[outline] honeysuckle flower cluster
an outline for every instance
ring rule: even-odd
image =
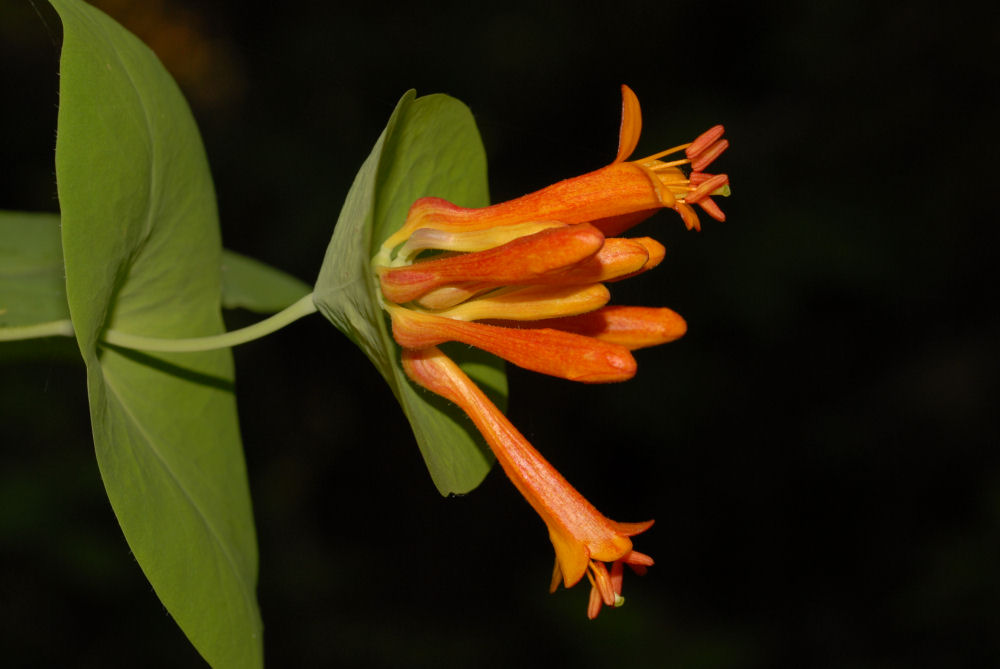
[[[664,259],[664,247],[650,237],[628,238],[618,236],[662,208],[675,209],[688,229],[701,229],[694,204],[717,221],[726,219],[711,195],[728,193],[728,175],[704,172],[728,146],[721,126],[714,126],[693,141],[639,160],[627,161],[639,141],[642,116],[635,93],[623,85],[623,111],[617,156],[610,165],[507,202],[470,210],[430,196],[414,202],[402,227],[387,240],[373,260],[381,287],[383,307],[391,319],[393,337],[402,349],[403,370],[413,382],[461,407],[482,434],[508,477],[547,525],[556,556],[551,588],[574,586],[586,575],[592,586],[587,616],[595,618],[603,605],[620,606],[624,564],[641,574],[654,559],[633,549],[632,537],[646,531],[654,522],[622,523],[607,519],[555,470],[458,366],[436,347],[453,340],[481,348],[525,369],[585,383],[623,382],[637,373],[633,350],[673,341],[686,333],[686,322],[671,309],[640,306],[609,306],[609,284],[655,268]]]

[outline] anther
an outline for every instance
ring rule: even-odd
[[[684,201],[689,204],[695,204],[708,197],[714,192],[725,185],[728,181],[728,176],[725,174],[720,174],[711,177],[702,183],[689,195],[685,196]]]
[[[698,202],[698,204],[709,216],[721,222],[725,221],[725,215],[715,202],[710,197],[706,197]]]
[[[714,143],[694,158],[691,165],[694,172],[701,172],[729,147],[729,140],[723,139]]]
[[[685,152],[687,157],[692,160],[720,138],[724,133],[724,126],[720,125],[716,125],[701,134],[687,147]]]

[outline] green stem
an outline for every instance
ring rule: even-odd
[[[317,311],[312,292],[285,309],[260,322],[247,327],[217,335],[204,337],[171,339],[133,335],[110,329],[105,331],[103,339],[107,344],[138,350],[162,352],[195,352],[230,347],[257,339],[272,333],[298,319]]]
[[[290,323],[317,311],[312,299],[311,292],[293,305],[253,325],[209,337],[193,337],[185,339],[169,339],[161,337],[144,337],[108,329],[104,334],[104,341],[109,344],[146,351],[169,351],[176,352],[209,351],[218,348],[226,348],[258,339],[284,327]],[[4,328],[0,328],[0,341],[15,341],[21,339],[38,339],[42,337],[73,337],[73,321],[67,320]]]
[[[112,345],[139,350],[165,352],[195,352],[230,347],[260,338],[276,331],[298,319],[317,311],[312,292],[285,309],[251,326],[217,335],[192,338],[163,338],[133,335],[110,329],[105,332],[103,341]],[[74,336],[74,329],[69,319],[26,326],[0,327],[0,341],[10,341],[57,336]]]
[[[0,328],[0,341],[9,341],[38,338],[53,336],[73,336],[74,333],[72,323],[69,319],[26,326],[17,326]]]

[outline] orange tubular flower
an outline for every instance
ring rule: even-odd
[[[674,147],[639,160],[626,161],[638,144],[642,124],[639,101],[630,88],[622,85],[623,105],[618,151],[615,160],[608,166],[583,175],[562,181],[525,196],[487,207],[470,209],[456,206],[442,199],[430,197],[417,200],[411,208],[405,224],[387,240],[386,247],[393,248],[407,239],[418,229],[450,230],[481,230],[538,221],[557,221],[568,224],[590,222],[608,236],[617,235],[652,215],[661,208],[673,208],[679,213],[688,229],[700,229],[700,223],[692,205],[698,204],[711,218],[724,222],[725,215],[710,196],[728,193],[728,175],[710,174],[703,171],[729,147],[722,124],[714,126],[689,143]],[[682,152],[685,157],[667,161],[661,159]],[[680,169],[689,165],[687,175]]]
[[[725,217],[710,196],[728,193],[728,177],[703,172],[729,145],[719,125],[690,142],[638,161],[626,161],[637,145],[641,124],[638,99],[623,85],[623,114],[617,158],[611,165],[510,201],[478,209],[462,208],[435,197],[416,200],[401,228],[387,239],[373,260],[395,341],[403,348],[403,367],[410,380],[460,406],[483,435],[509,478],[547,524],[557,557],[552,590],[562,581],[568,588],[587,576],[593,586],[587,615],[595,617],[603,605],[620,605],[623,564],[640,572],[654,563],[649,556],[633,551],[630,537],[647,530],[653,523],[616,523],[599,514],[520,434],[464,373],[435,346],[453,340],[481,348],[524,368],[575,381],[598,383],[625,381],[636,373],[636,362],[630,351],[672,341],[686,333],[685,321],[666,308],[606,306],[611,296],[604,283],[626,279],[654,268],[665,258],[664,246],[649,238],[624,239],[616,236],[664,207],[676,210],[689,230],[701,228],[693,204],[721,222]],[[661,158],[682,151],[685,157],[665,162]]]
[[[420,385],[461,407],[485,437],[501,466],[516,487],[546,523],[556,554],[551,590],[555,591],[560,581],[570,588],[587,575],[593,587],[587,616],[595,618],[602,604],[621,606],[621,564],[628,564],[639,571],[654,563],[651,557],[633,550],[629,537],[642,533],[653,524],[653,520],[637,523],[619,523],[606,518],[566,481],[516,429],[485,395],[453,361],[434,347],[421,350],[403,350],[403,365],[407,375]],[[609,574],[605,562],[613,562],[612,575],[617,571],[617,580]]]

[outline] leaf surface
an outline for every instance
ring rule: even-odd
[[[222,258],[222,306],[227,309],[241,308],[263,314],[277,312],[289,306],[310,292],[310,286],[286,273],[247,256],[223,249]]]
[[[314,290],[316,304],[322,313],[361,348],[388,382],[408,418],[433,481],[442,494],[463,494],[477,487],[493,464],[492,454],[468,420],[457,408],[411,384],[401,369],[399,347],[394,343],[379,302],[380,290],[370,260],[385,239],[403,224],[411,204],[420,197],[436,196],[470,208],[489,204],[485,153],[472,115],[464,104],[446,95],[416,96],[412,90],[402,97],[377,143],[357,174],[340,214]],[[501,360],[467,347],[448,347],[448,351],[500,406],[505,405],[507,386]]]
[[[65,274],[58,213],[0,211],[0,329],[36,325],[70,318],[65,286]],[[281,311],[311,291],[308,285],[284,272],[255,259],[223,248],[221,261],[222,281],[222,307],[228,309],[241,308],[263,314]]]
[[[186,354],[148,354],[100,345],[101,333],[108,327],[130,334],[160,337],[206,336],[224,331],[220,313],[222,254],[212,182],[198,131],[179,89],[150,50],[103,13],[78,0],[51,0],[64,26],[56,157],[68,304],[78,343],[86,365],[93,432],[99,466],[108,496],[134,556],[168,611],[205,659],[214,667],[258,667],[262,665],[261,623],[256,601],[257,548],[234,396],[232,355],[226,350]]]
[[[62,252],[58,216],[54,214],[0,211],[0,328],[19,327],[68,319]]]

